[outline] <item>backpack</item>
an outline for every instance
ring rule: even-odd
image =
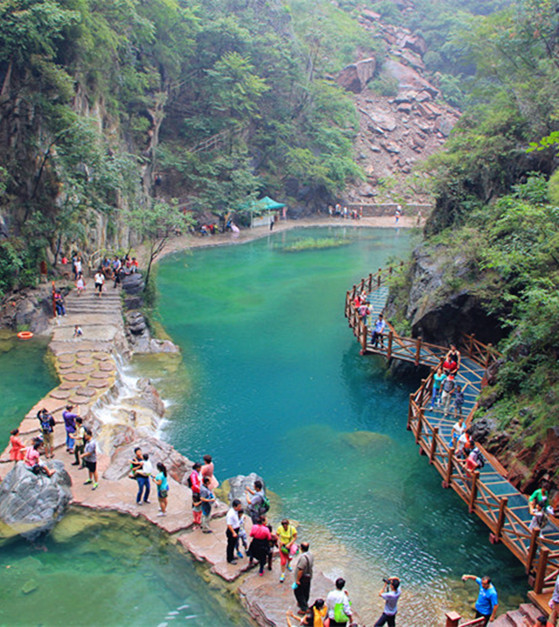
[[[51,418],[50,414],[47,414],[39,417],[41,428],[41,430],[47,433],[52,433],[53,429],[51,423]]]
[[[483,468],[486,462],[486,461],[484,457],[480,451],[478,449],[476,456],[477,463],[478,465],[478,469],[479,469]]]

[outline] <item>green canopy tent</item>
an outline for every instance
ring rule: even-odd
[[[251,213],[251,228],[258,226],[265,226],[270,224],[271,218],[271,214],[276,211],[283,209],[285,204],[276,201],[267,196],[246,205],[245,209]]]

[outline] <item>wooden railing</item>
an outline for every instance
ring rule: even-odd
[[[462,620],[462,616],[456,612],[452,611],[453,612],[448,612],[445,616],[446,620],[445,627],[480,627],[485,624],[485,617],[478,618],[465,622],[459,622]]]
[[[388,269],[369,276],[347,292],[345,310],[349,325],[360,342],[362,354],[371,353],[382,354],[389,359],[395,358],[432,367],[431,373],[424,379],[416,392],[410,395],[408,412],[407,429],[412,431],[421,454],[428,456],[429,463],[435,467],[443,479],[443,487],[452,488],[467,505],[470,512],[476,514],[490,530],[490,542],[503,543],[523,564],[536,594],[545,592],[554,586],[559,572],[559,542],[541,537],[537,528],[531,531],[527,523],[513,510],[523,506],[510,507],[509,496],[496,494],[482,479],[478,471],[468,472],[464,460],[456,459],[454,447],[439,432],[439,427],[431,423],[424,410],[430,403],[434,371],[449,348],[424,342],[421,338],[402,337],[388,324],[388,332],[383,347],[373,347],[369,340],[369,332],[354,303],[356,295],[360,292],[370,293],[385,285],[392,272]],[[502,355],[490,344],[484,344],[471,335],[464,335],[460,347],[463,356],[468,357],[486,372]],[[492,468],[504,478],[496,483],[510,485],[510,496],[518,492],[504,479],[505,469],[488,454]],[[469,424],[478,406],[476,402],[466,419]],[[486,378],[484,374],[479,387],[484,385]]]

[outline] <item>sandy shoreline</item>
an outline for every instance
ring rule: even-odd
[[[257,227],[252,229],[243,229],[236,235],[230,232],[217,234],[212,236],[198,236],[189,234],[170,239],[156,261],[160,260],[164,257],[175,252],[196,248],[232,245],[238,245],[266,237],[274,233],[287,231],[299,228],[326,227],[379,228],[417,228],[417,220],[415,216],[402,216],[397,225],[393,216],[377,216],[375,217],[368,217],[357,220],[324,217],[306,218],[299,220],[282,220],[275,224],[273,231],[270,231],[268,226]],[[142,266],[146,265],[148,260],[146,248],[142,244],[137,251],[137,256]],[[420,226],[424,225],[423,219]]]

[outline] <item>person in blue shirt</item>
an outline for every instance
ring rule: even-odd
[[[498,596],[496,590],[488,576],[482,578],[472,575],[462,575],[462,581],[473,580],[479,585],[479,593],[478,598],[475,604],[476,614],[476,618],[484,617],[485,621],[482,625],[486,626],[489,622],[493,622],[495,619],[498,606]]]

